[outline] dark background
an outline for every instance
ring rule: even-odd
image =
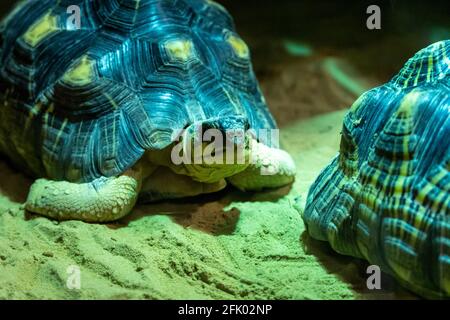
[[[366,49],[365,59],[354,59],[363,69],[375,73],[383,82],[399,70],[406,59],[410,57],[417,51],[431,43],[439,40],[450,39],[450,1],[431,0],[427,1],[394,0],[388,1],[339,1],[309,0],[219,0],[230,12],[235,19],[239,33],[255,48],[259,49],[257,42],[263,39],[281,38],[291,38],[303,40],[327,54],[347,54],[352,56]],[[367,7],[371,4],[377,4],[381,10],[382,30],[370,30],[366,29]],[[265,58],[264,53],[254,50],[254,54]]]

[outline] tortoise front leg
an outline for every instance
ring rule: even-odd
[[[65,181],[55,181],[44,179],[39,179],[35,181],[30,190],[25,206],[26,210],[52,218],[59,220],[80,220],[88,222],[106,222],[116,220],[128,214],[132,209],[136,203],[141,186],[142,175],[141,170],[130,169],[121,176],[108,178],[102,177],[88,183],[72,183]]]
[[[286,151],[279,149],[269,147],[252,138],[251,142],[250,157],[250,165],[243,171],[226,179],[234,186],[243,191],[259,191],[268,188],[276,188],[284,186],[294,181],[296,172],[296,166],[291,156]]]

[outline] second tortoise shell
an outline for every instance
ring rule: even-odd
[[[303,217],[309,232],[316,239],[329,241],[332,247],[339,253],[364,258],[391,274],[415,292],[428,297],[448,297],[450,293],[450,47],[450,41],[441,41],[418,52],[391,81],[362,95],[353,105],[344,120],[340,151],[329,166],[325,168],[310,189]]]

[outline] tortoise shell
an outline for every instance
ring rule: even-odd
[[[303,217],[310,235],[316,239],[328,241],[337,252],[366,259],[397,278],[410,289],[424,296],[448,296],[450,292],[450,47],[450,41],[441,41],[418,52],[391,81],[362,95],[353,105],[344,120],[339,154],[334,159],[321,173],[310,189]]]
[[[163,149],[171,143],[173,133],[192,124],[216,118],[235,117],[254,130],[275,128],[276,124],[267,107],[252,69],[248,47],[235,31],[233,20],[223,7],[211,1],[199,0],[34,0],[21,3],[0,25],[0,150],[32,175],[73,182],[88,182],[100,176],[115,176],[129,168],[148,150]],[[77,5],[81,11],[80,29],[69,23],[68,6]]]

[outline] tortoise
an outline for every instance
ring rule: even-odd
[[[221,190],[229,183],[244,191],[255,191],[287,185],[294,180],[295,166],[289,154],[261,136],[261,130],[277,130],[277,125],[267,106],[253,70],[249,48],[237,33],[232,17],[222,6],[211,1],[197,0],[36,0],[21,2],[0,25],[0,150],[11,162],[36,179],[30,189],[25,205],[25,210],[59,220],[76,219],[91,222],[113,221],[127,215],[138,201],[148,202],[192,196]],[[175,163],[172,156],[178,136],[183,157],[194,142],[206,147],[197,135],[198,131],[202,134],[209,129],[219,130],[230,147],[215,150],[212,154],[223,157],[239,147],[243,150],[243,160],[223,163],[201,161]],[[80,12],[80,24],[73,23],[68,13],[76,5]],[[228,131],[243,131],[241,136],[229,137]]]
[[[415,54],[392,80],[381,86],[368,91],[356,100],[344,118],[339,153],[321,173],[310,188],[302,216],[309,235],[318,240],[328,241],[333,249],[339,253],[365,259],[398,279],[401,284],[423,297],[449,297],[450,291],[450,40],[433,43]]]

